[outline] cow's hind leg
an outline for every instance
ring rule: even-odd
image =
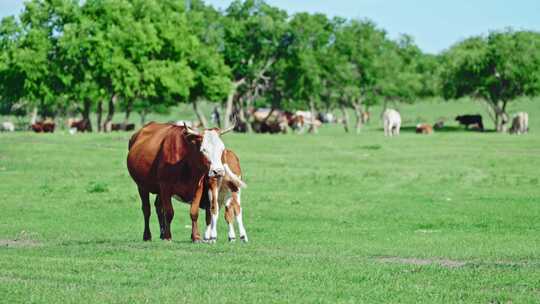
[[[151,211],[150,209],[149,192],[139,187],[139,194],[141,199],[142,205],[142,210],[144,218],[144,227],[143,240],[146,241],[150,241],[151,239],[151,234],[149,226],[149,222]]]
[[[248,237],[245,228],[243,224],[243,217],[241,203],[241,190],[238,190],[238,192],[233,192],[232,195],[232,200],[237,202],[237,206],[235,212],[236,216],[236,220],[238,224],[238,227],[240,236],[240,240],[244,242],[248,242]]]
[[[159,194],[157,196],[156,194],[155,204],[154,202],[155,209],[158,219],[160,227],[160,239],[164,240],[165,232],[164,217],[163,210]]]
[[[229,198],[226,203],[225,206],[225,212],[224,216],[226,221],[228,225],[228,236],[229,242],[233,242],[236,240],[236,236],[234,228],[234,220],[235,212],[234,210],[237,205],[236,202],[234,205],[232,202],[232,198]]]
[[[164,189],[161,189],[159,197],[161,202],[163,219],[164,230],[163,237],[164,240],[171,240],[172,236],[170,226],[171,228],[171,223],[174,217],[174,210],[172,206],[170,192]]]

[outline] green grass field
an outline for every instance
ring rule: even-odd
[[[430,136],[415,135],[410,129],[418,120],[431,122],[440,117],[452,118],[455,114],[482,112],[482,107],[471,102],[443,103],[424,103],[400,108],[407,127],[399,138],[384,138],[377,118],[359,135],[345,134],[340,126],[325,126],[318,135],[227,135],[223,141],[240,156],[248,187],[243,193],[244,220],[250,239],[248,244],[228,243],[225,223],[221,213],[218,245],[191,244],[188,206],[176,202],[172,243],[160,241],[154,209],[151,221],[154,242],[142,242],[143,220],[138,193],[125,167],[129,134],[80,134],[73,136],[61,132],[51,135],[22,132],[0,135],[0,302],[9,303],[306,303],[538,303],[540,298],[540,109],[537,102],[523,100],[511,106],[510,112],[526,109],[531,115],[531,134],[523,136],[460,131],[440,132]]]

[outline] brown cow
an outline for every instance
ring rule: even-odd
[[[416,133],[421,134],[432,134],[433,132],[433,128],[431,125],[427,124],[418,124],[416,127]]]
[[[204,184],[205,175],[212,176],[224,176],[225,170],[221,161],[221,156],[225,147],[219,136],[232,130],[232,127],[226,130],[212,129],[205,130],[201,133],[184,126],[156,123],[152,122],[146,125],[132,136],[129,142],[129,151],[127,159],[127,166],[130,174],[137,185],[141,200],[145,224],[143,236],[143,241],[151,240],[151,234],[149,226],[150,210],[149,193],[157,194],[155,204],[157,214],[161,229],[160,239],[171,240],[170,224],[175,214],[170,200],[173,196],[191,204],[190,212],[192,223],[192,232],[191,237],[193,242],[201,241],[197,225],[198,215]]]
[[[69,126],[70,130],[74,130],[73,133],[78,132],[91,132],[92,130],[90,121],[88,119],[76,120],[70,118],[68,121]]]
[[[247,234],[243,224],[241,202],[241,188],[247,187],[245,183],[241,180],[241,171],[239,159],[233,151],[227,149],[223,151],[222,162],[224,164],[225,174],[224,178],[209,177],[206,179],[205,188],[202,205],[208,206],[206,209],[206,223],[207,225],[205,233],[204,240],[211,243],[215,242],[217,238],[217,224],[219,208],[225,204],[225,219],[228,224],[229,229],[228,234],[229,241],[234,241],[236,238],[234,227],[234,217],[238,224],[240,239],[244,242],[248,241]]]
[[[50,120],[44,120],[46,121],[38,122],[37,122],[31,125],[32,130],[37,133],[53,133],[55,129],[55,125],[54,121]]]

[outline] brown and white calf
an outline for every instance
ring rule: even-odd
[[[427,124],[423,123],[425,124],[419,124],[416,126],[416,130],[415,130],[417,134],[432,134],[433,132],[433,128],[431,125]]]
[[[236,219],[238,226],[241,241],[246,242],[249,240],[243,223],[243,219],[241,203],[241,189],[248,187],[241,179],[242,174],[239,160],[236,154],[232,150],[225,149],[222,156],[222,161],[226,174],[222,177],[207,177],[205,188],[207,195],[209,206],[206,210],[206,222],[207,226],[205,231],[204,240],[210,243],[216,242],[217,238],[217,224],[220,206],[225,206],[225,219],[228,224],[228,237],[229,241],[236,241],[236,236],[234,226],[234,219]]]

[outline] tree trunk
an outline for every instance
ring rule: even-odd
[[[369,114],[370,114],[369,111],[369,106],[367,105],[365,105],[363,110],[362,117],[362,124],[366,125],[369,121],[369,117],[370,119]],[[366,115],[363,114],[366,113]]]
[[[316,113],[315,104],[313,100],[310,100],[310,104],[311,120],[311,124],[309,130],[310,133],[317,134],[318,132],[317,127],[315,122],[316,118]]]
[[[129,122],[130,115],[132,111],[133,105],[133,100],[131,99],[130,98],[127,104],[125,112],[124,125],[127,125]]]
[[[192,102],[193,108],[203,128],[207,128],[208,124],[206,119],[204,115],[198,106],[198,101],[195,99],[193,99]]]
[[[102,107],[103,102],[101,101],[99,101],[97,105],[97,131],[100,132],[102,131],[102,119],[103,105]]]
[[[35,106],[32,110],[31,119],[31,123],[32,125],[36,123],[38,114],[38,108],[36,107]]]
[[[251,124],[246,115],[243,103],[241,99],[237,101],[236,105],[238,108],[239,121],[242,123],[245,123],[247,133],[251,133],[253,132]]]
[[[384,113],[387,110],[388,106],[388,101],[385,97],[384,99],[382,111],[380,115],[381,120],[382,120]]]
[[[245,78],[243,78],[233,83],[231,90],[228,95],[227,100],[225,114],[223,120],[224,118],[224,127],[225,129],[229,127],[231,122],[231,117],[233,109],[235,96],[237,95],[237,90],[241,85],[245,83]]]
[[[144,126],[146,121],[146,116],[148,113],[147,111],[143,110],[140,112],[139,112],[141,120],[141,126]]]
[[[115,105],[117,100],[117,96],[118,95],[114,94],[113,95],[109,101],[108,106],[108,113],[105,121],[103,125],[103,128],[104,132],[111,132],[111,126],[114,115],[115,109]]]
[[[356,134],[360,134],[362,127],[363,123],[362,118],[362,104],[361,100],[357,100],[359,101],[353,101],[353,105],[355,113],[356,119],[356,127],[355,125],[356,130]]]
[[[340,105],[341,112],[342,110],[343,120],[342,118],[345,132],[349,133],[349,117],[345,106],[342,102]]]
[[[496,131],[499,132],[505,132],[507,128],[507,124],[509,120],[509,116],[506,112],[507,101],[499,101],[492,103],[494,107],[495,119],[495,123]]]
[[[90,119],[91,105],[91,101],[89,100],[85,100],[83,103],[83,107],[82,116],[84,121],[88,122],[88,131],[91,132],[92,132],[91,120]]]

